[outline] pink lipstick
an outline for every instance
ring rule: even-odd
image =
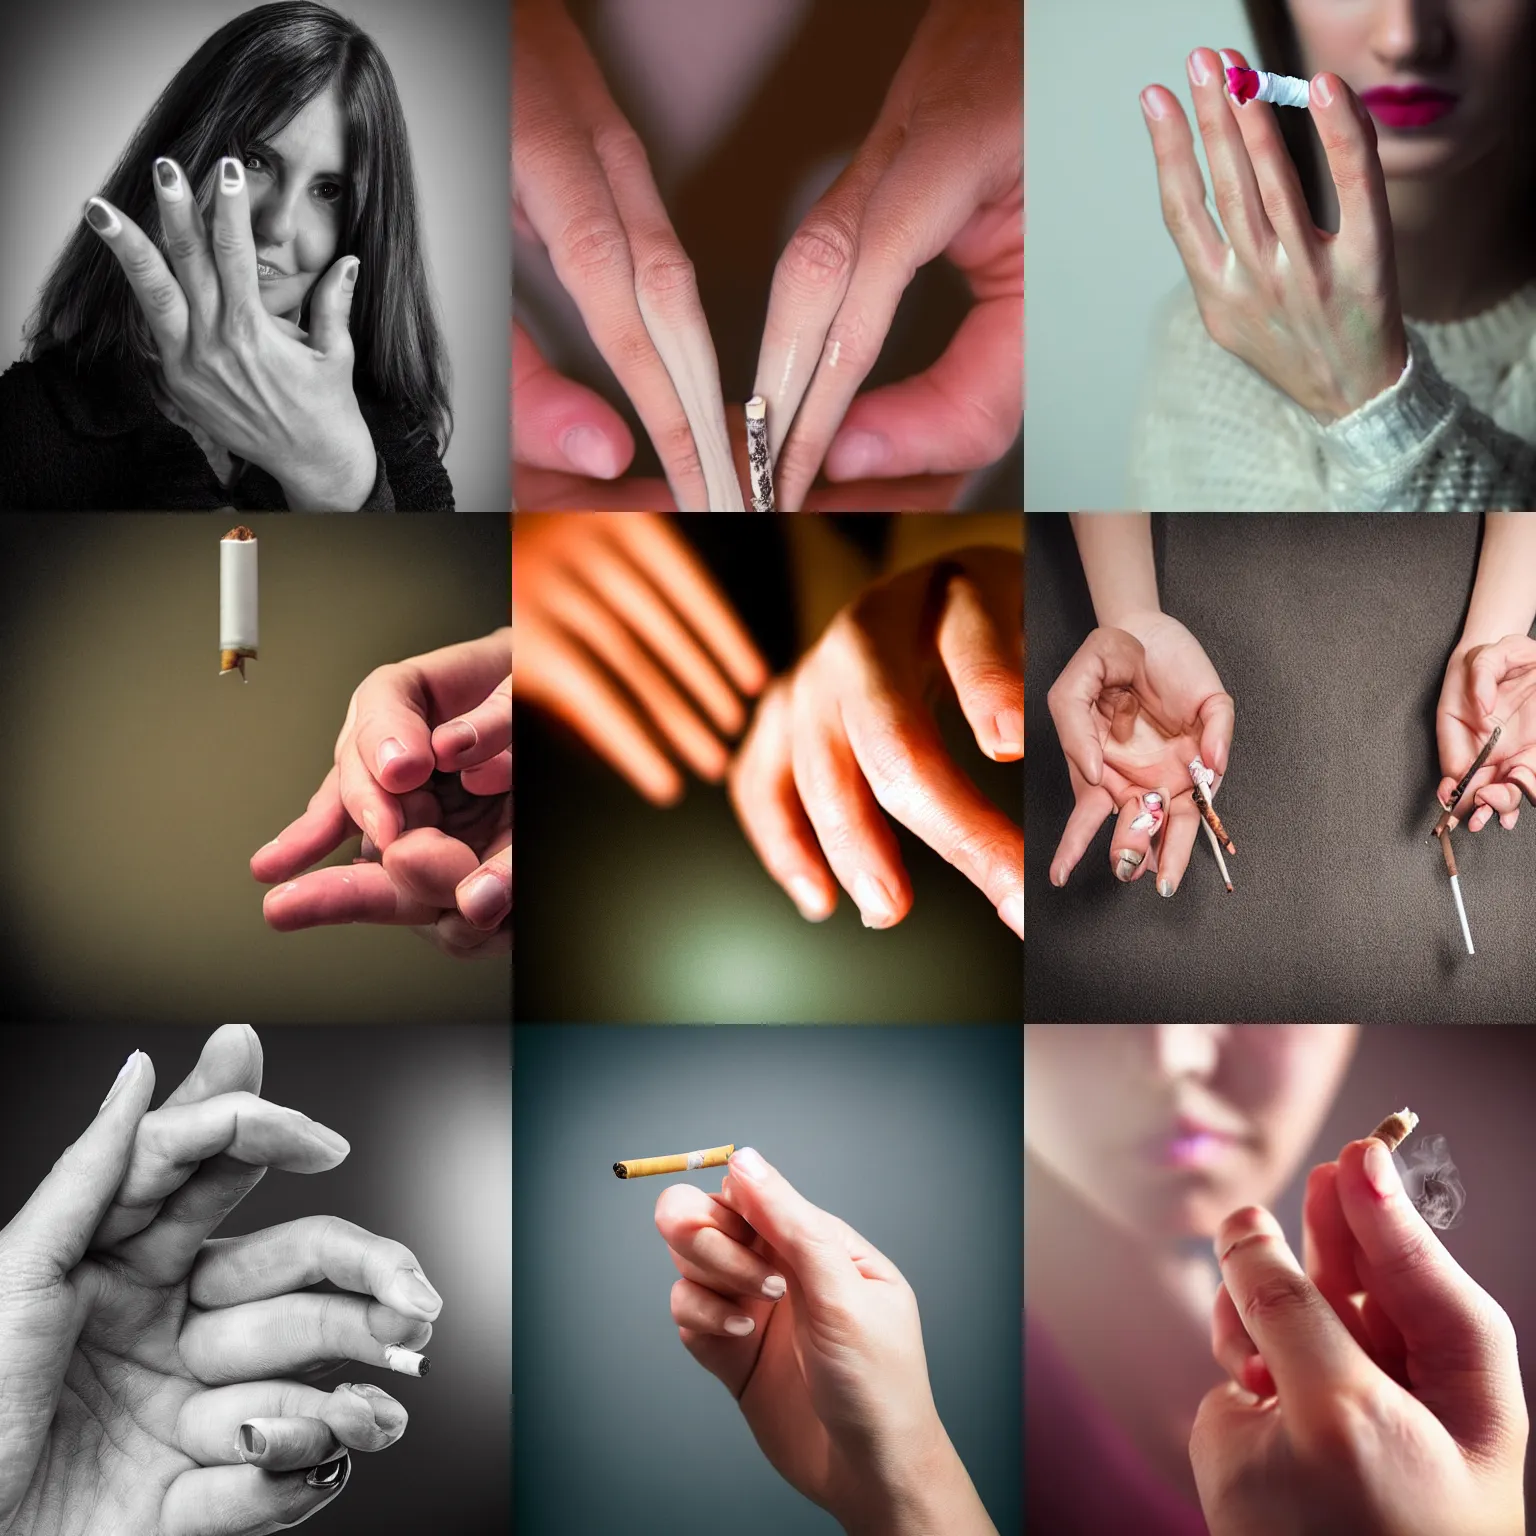
[[[1416,129],[1434,124],[1454,110],[1459,98],[1455,94],[1425,86],[1400,87],[1379,87],[1362,93],[1360,100],[1379,123],[1391,129]]]
[[[1219,1160],[1237,1145],[1240,1138],[1225,1132],[1215,1130],[1200,1123],[1181,1116],[1171,1134],[1164,1134],[1148,1142],[1148,1149],[1154,1161],[1165,1168],[1204,1168]]]

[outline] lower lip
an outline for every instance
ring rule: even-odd
[[[1204,1167],[1218,1160],[1234,1147],[1234,1138],[1216,1134],[1200,1133],[1195,1135],[1178,1136],[1156,1144],[1155,1159],[1162,1166],[1178,1168]]]
[[[286,278],[287,274],[282,273],[271,270],[263,270],[259,265],[258,270],[258,283],[274,283],[282,281]]]
[[[1378,122],[1391,129],[1410,129],[1426,127],[1442,119],[1452,111],[1456,104],[1455,99],[1431,99],[1403,102],[1392,102],[1365,98],[1364,103],[1371,114]]]

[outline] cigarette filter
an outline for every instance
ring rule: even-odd
[[[766,416],[766,402],[762,396],[754,396],[746,404],[745,410],[753,510],[757,512],[773,512],[775,508],[772,474],[769,456]]]
[[[1255,100],[1277,105],[1304,109],[1309,106],[1309,82],[1305,79],[1238,68],[1228,68],[1226,72],[1229,92],[1240,104]]]
[[[428,1375],[430,1370],[430,1362],[426,1357],[400,1346],[389,1346],[384,1350],[385,1364],[393,1372],[419,1378]]]
[[[257,539],[249,527],[237,526],[220,540],[220,626],[221,676],[237,670],[245,682],[245,661],[258,656],[258,622]]]
[[[621,1179],[667,1174],[726,1165],[736,1145],[727,1144],[713,1148],[681,1154],[615,1162],[612,1167],[615,1175]]]
[[[1411,1109],[1405,1108],[1389,1115],[1370,1133],[1372,1137],[1383,1142],[1389,1152],[1394,1150],[1412,1133],[1419,1123],[1419,1118]]]

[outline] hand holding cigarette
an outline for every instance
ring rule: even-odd
[[[211,1244],[207,1236],[271,1166],[309,1174],[335,1167],[350,1150],[343,1138],[297,1113],[260,1100],[262,1051],[249,1026],[227,1024],[208,1040],[193,1071],[157,1110],[150,1110],[155,1069],[142,1051],[131,1054],[94,1119],[0,1236],[0,1274],[33,1276],[34,1286],[0,1286],[0,1416],[8,1426],[6,1456],[0,1459],[0,1530],[34,1530],[41,1510],[59,1531],[112,1530],[126,1536],[195,1536],[206,1531],[286,1528],[335,1498],[347,1484],[351,1451],[375,1451],[394,1443],[405,1430],[405,1409],[372,1383],[321,1391],[298,1380],[346,1358],[383,1370],[416,1361],[441,1305],[410,1249],[342,1222],[318,1216]],[[65,1378],[91,1382],[89,1415],[60,1402]],[[320,1297],[307,1288],[318,1278],[369,1292]],[[38,1306],[44,1284],[55,1287],[58,1305]]]
[[[1306,1262],[1304,1271],[1270,1212],[1251,1206],[1229,1216],[1215,1238],[1224,1284],[1217,1294],[1213,1330],[1214,1354],[1233,1379],[1205,1396],[1195,1423],[1190,1456],[1212,1536],[1252,1536],[1332,1526],[1346,1510],[1351,1528],[1396,1536],[1428,1530],[1519,1531],[1523,1524],[1523,1465],[1528,1428],[1512,1325],[1506,1313],[1452,1258],[1407,1197],[1388,1146],[1412,1129],[1408,1111],[1387,1117],[1370,1138],[1347,1144],[1336,1161],[1313,1169],[1305,1200]]]
[[[872,584],[840,613],[794,670],[767,689],[730,775],[731,798],[744,831],[767,870],[809,921],[823,921],[835,908],[839,886],[854,898],[866,927],[886,929],[903,920],[912,905],[911,887],[882,807],[972,881],[1008,927],[1023,939],[1023,832],[974,786],[939,737],[927,696],[933,681],[952,686],[979,748],[996,762],[1023,757],[1022,559],[1016,550],[978,546]]]
[[[1536,640],[1516,633],[1491,644],[1458,647],[1448,665],[1437,708],[1436,729],[1442,777],[1436,793],[1442,811],[1434,829],[1438,834],[1464,822],[1470,832],[1480,832],[1496,815],[1505,830],[1513,830],[1519,819],[1522,796],[1536,804]]]
[[[655,1222],[682,1277],[671,1288],[671,1317],[688,1352],[731,1391],[770,1464],[798,1491],[830,1512],[849,1531],[872,1529],[878,1511],[886,1529],[942,1530],[954,1536],[995,1536],[995,1531],[938,1417],[927,1375],[916,1298],[893,1263],[844,1222],[810,1203],[752,1148],[736,1149],[718,1196],[688,1184],[667,1187],[656,1201]]]
[[[510,844],[510,629],[377,669],[355,690],[335,750],[335,763],[304,813],[251,858],[252,876],[265,883],[285,882],[265,897],[266,921],[279,931],[342,923],[370,922],[412,926],[452,958],[503,954],[510,946],[511,863]],[[351,864],[300,874],[360,830],[364,833],[363,856]]]

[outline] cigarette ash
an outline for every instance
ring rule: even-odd
[[[1437,1230],[1449,1230],[1460,1223],[1466,1200],[1466,1193],[1457,1168],[1450,1155],[1447,1140],[1442,1134],[1420,1138],[1408,1153],[1398,1151],[1393,1153],[1408,1196],[1427,1224]]]

